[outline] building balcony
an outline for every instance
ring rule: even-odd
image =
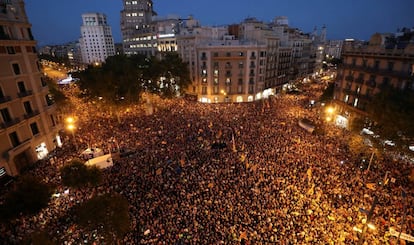
[[[257,57],[253,55],[254,56],[250,56],[251,61],[252,60],[255,60]]]
[[[17,94],[19,98],[25,97],[29,96],[33,94],[33,91],[31,90],[26,90],[28,91],[24,91],[20,92]]]
[[[369,80],[365,82],[365,85],[369,87],[374,88],[376,87],[376,82],[373,80]]]
[[[361,84],[365,83],[364,82],[364,79],[361,77],[359,77],[355,79],[355,82]]]
[[[28,119],[35,116],[40,114],[41,113],[37,110],[33,110],[33,111],[24,115],[24,118],[27,119]]]
[[[3,103],[7,103],[5,102],[11,101],[11,97],[9,96],[2,96],[4,97],[0,97],[0,104]]]
[[[0,124],[0,128],[5,128],[3,129],[10,127],[19,123],[20,123],[21,120],[19,118],[15,118],[11,120]]]
[[[354,77],[351,75],[347,75],[346,77],[345,75],[345,80],[349,82],[350,82],[354,81]]]

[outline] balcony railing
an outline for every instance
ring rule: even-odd
[[[355,79],[355,82],[361,84],[365,83],[364,82],[364,79],[361,77],[359,77]]]
[[[0,124],[0,128],[7,128],[17,124],[21,121],[19,118],[15,118],[11,120],[10,121],[4,122]]]
[[[11,101],[11,97],[9,96],[2,96],[4,97],[0,97],[0,104],[3,103],[10,101]]]
[[[31,90],[28,90],[20,92],[17,94],[19,98],[20,98],[32,95],[33,93],[33,91]]]
[[[369,80],[365,82],[366,85],[372,88],[375,88],[376,86],[376,82],[373,80]]]
[[[41,113],[37,110],[33,110],[33,111],[24,115],[24,118],[27,119],[35,116],[40,114]]]
[[[350,82],[354,81],[354,77],[351,75],[347,75],[345,78],[346,81]]]

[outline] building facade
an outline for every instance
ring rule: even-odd
[[[188,93],[197,96],[199,101],[212,103],[217,102],[244,102],[256,100],[281,91],[286,84],[298,78],[306,77],[313,73],[316,53],[312,53],[312,42],[308,36],[303,34],[296,29],[288,27],[286,17],[281,21],[268,24],[253,18],[249,18],[238,24],[219,27],[203,27],[186,22],[177,37],[178,52],[183,61],[189,64],[190,76],[192,80],[192,86],[188,89]]]
[[[82,60],[84,64],[88,64],[101,63],[105,61],[107,57],[115,55],[115,47],[111,29],[107,22],[106,15],[98,13],[86,13],[82,15],[83,23],[81,27],[81,37],[79,40],[80,46],[81,48]]]
[[[156,35],[152,23],[152,19],[156,14],[153,9],[153,4],[152,0],[123,0],[123,9],[121,12],[121,30],[124,53],[127,55],[142,54],[148,56],[154,56],[156,52]]]
[[[0,175],[6,174],[14,176],[19,174],[39,159],[43,158],[60,143],[59,130],[59,123],[53,99],[49,93],[49,89],[43,77],[35,47],[36,43],[31,32],[31,25],[27,17],[23,0],[13,0],[0,4],[0,115]]]
[[[371,101],[373,95],[381,91],[381,85],[388,84],[401,89],[414,89],[414,75],[413,71],[414,67],[414,32],[407,32],[404,38],[399,38],[392,34],[374,34],[368,43],[364,43],[351,41],[344,43],[342,55],[343,64],[338,67],[338,73],[337,80],[335,84],[334,98],[336,103],[341,110],[342,121],[350,121],[355,116],[364,115],[366,107]]]

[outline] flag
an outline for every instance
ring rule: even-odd
[[[376,190],[376,186],[375,183],[368,183],[367,182],[366,187],[372,190]]]
[[[163,174],[162,173],[162,168],[160,168],[156,170],[156,174],[159,175]]]

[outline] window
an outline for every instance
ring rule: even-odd
[[[9,137],[13,147],[16,147],[21,144],[20,143],[17,133],[17,132],[13,132],[9,134]]]
[[[213,92],[214,94],[218,94],[219,92],[219,86],[214,86],[213,88]]]
[[[244,56],[244,53],[243,52],[239,52],[239,56],[242,56],[240,57]]]
[[[226,54],[227,57],[230,57],[231,55],[230,51],[229,53],[228,51]]]
[[[379,69],[380,65],[380,61],[376,60],[374,64],[374,69]]]
[[[15,48],[11,46],[7,46],[6,49],[7,49],[7,53],[10,54],[16,54]]]
[[[218,57],[218,52],[214,52],[213,55],[213,57]]]
[[[17,83],[19,92],[22,93],[26,92],[26,90],[25,85],[23,81],[20,81]]]
[[[15,75],[17,75],[21,74],[21,72],[19,64],[15,63],[12,64],[13,70]]]
[[[207,94],[207,88],[208,87],[204,86],[202,88],[202,94],[205,95]]]
[[[388,71],[393,71],[394,66],[394,62],[388,62]]]
[[[54,104],[53,98],[51,94],[47,94],[45,97],[45,99],[48,107],[49,106],[50,106]]]
[[[29,101],[26,101],[23,103],[26,114],[30,114],[33,113],[33,110]]]
[[[242,85],[238,85],[237,90],[237,92],[240,93],[238,94],[243,93],[243,89]]]
[[[10,114],[7,108],[4,108],[0,110],[1,115],[4,122],[8,122],[12,121],[11,115]]]
[[[219,84],[219,79],[218,78],[214,78],[214,84]]]
[[[238,84],[241,85],[243,84],[243,79],[241,78],[238,79]]]
[[[51,119],[52,126],[56,126],[56,124],[55,119],[53,115],[50,115],[50,119]]]
[[[39,130],[36,122],[32,123],[31,122],[30,126],[33,136],[37,135],[38,133],[39,135]]]
[[[43,77],[39,78],[41,79],[41,85],[42,87],[46,87],[47,85],[46,79]]]
[[[230,84],[231,82],[231,78],[226,78],[226,82],[225,80],[226,84]]]

